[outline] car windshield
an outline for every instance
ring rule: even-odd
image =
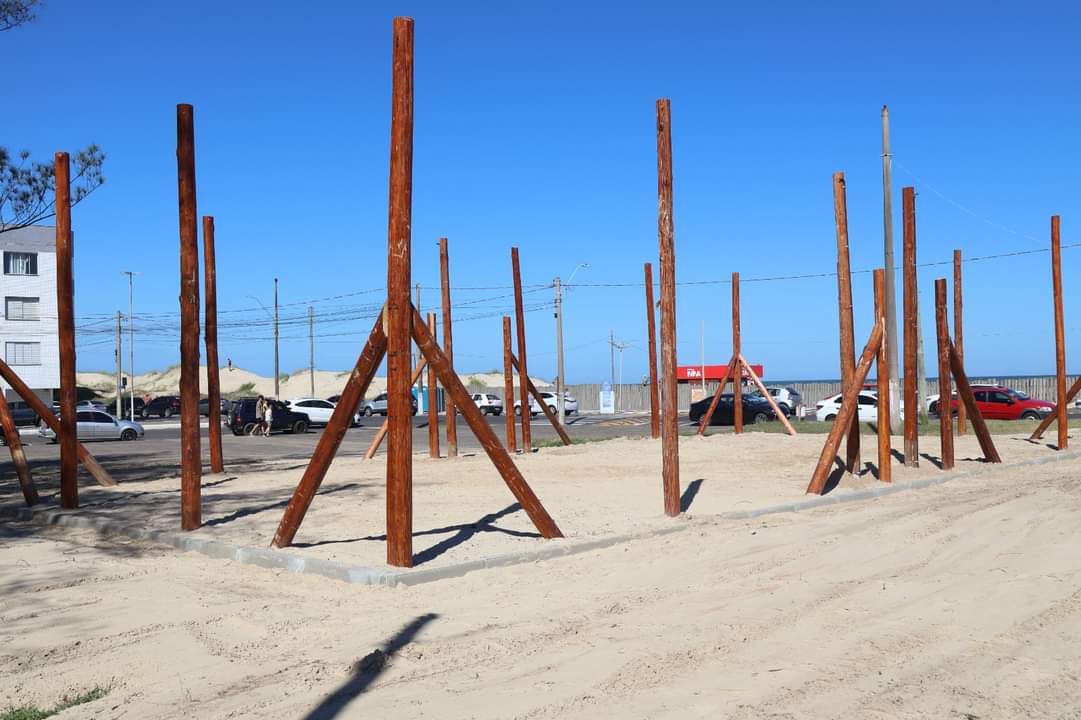
[[[1021,391],[1010,389],[1009,394],[1018,400],[1023,401],[1031,399],[1027,394]]]

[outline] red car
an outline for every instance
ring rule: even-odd
[[[1024,393],[1004,386],[990,385],[972,385],[973,394],[980,413],[986,419],[996,419],[1011,420],[1024,419],[1039,420],[1054,412],[1057,406],[1053,402],[1032,399]],[[960,403],[955,390],[952,397],[952,406],[955,414]],[[930,412],[937,415],[939,402],[935,401],[929,407]]]

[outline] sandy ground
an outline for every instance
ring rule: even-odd
[[[64,713],[63,718],[793,718],[1076,718],[1081,702],[1081,566],[1076,539],[1081,522],[1081,459],[1021,469],[1006,467],[924,490],[751,521],[692,520],[689,531],[541,563],[496,569],[414,588],[370,588],[270,571],[81,532],[8,523],[0,526],[0,703],[50,704],[64,693],[108,683],[108,697]],[[712,484],[727,485],[732,448],[725,439],[714,443]],[[750,443],[785,441],[781,436],[746,437]],[[578,519],[562,507],[564,525],[575,527]],[[705,485],[695,504],[708,498]]]

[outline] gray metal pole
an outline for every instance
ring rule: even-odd
[[[614,331],[610,331],[610,344],[611,366],[611,385],[614,392],[616,383],[615,358],[615,348],[616,346],[614,338]]]
[[[314,398],[315,392],[315,378],[314,374],[315,366],[314,326],[314,320],[313,309],[310,304],[308,308],[309,332],[309,346],[310,390],[310,396]]]
[[[557,415],[559,424],[564,425],[565,415],[564,388],[565,387],[562,318],[561,279],[557,276],[554,281],[555,293],[555,307],[557,358],[557,380],[556,384],[557,406]]]
[[[116,374],[116,391],[113,409],[118,417],[123,417],[122,385],[122,353],[121,340],[122,336],[121,319],[121,313],[118,309],[116,319],[115,346]]]
[[[899,431],[901,422],[900,377],[898,366],[899,348],[898,337],[895,280],[896,276],[894,254],[892,207],[892,157],[890,153],[889,122],[888,106],[883,106],[881,113],[882,133],[883,201],[884,223],[884,266],[886,271],[884,277],[887,351],[888,356],[891,432]]]
[[[280,374],[279,361],[279,311],[278,288],[278,278],[274,278],[274,379],[275,399],[280,400],[279,389]]]
[[[122,273],[127,275],[129,280],[129,382],[131,419],[134,420],[135,416],[135,373],[136,375],[134,360],[134,325],[133,302],[133,278],[136,273],[132,271],[125,271]]]

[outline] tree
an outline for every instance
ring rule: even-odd
[[[29,151],[20,152],[17,159],[13,158],[6,148],[0,146],[0,233],[22,228],[55,216],[55,172],[54,165],[30,161]],[[71,201],[73,206],[80,202],[106,181],[101,171],[106,156],[97,145],[92,144],[74,155],[71,183]]]
[[[32,21],[36,18],[35,9],[40,4],[40,0],[0,0],[0,31],[10,30],[18,26]]]

